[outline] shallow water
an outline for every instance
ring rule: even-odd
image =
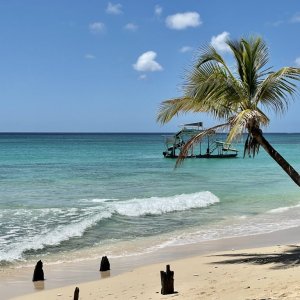
[[[236,145],[240,151],[238,158],[232,159],[188,159],[179,169],[174,170],[174,160],[163,158],[164,145],[161,134],[0,134],[0,260],[2,264],[28,262],[42,256],[55,261],[78,259],[78,253],[92,255],[100,252],[118,256],[153,251],[158,248],[226,237],[268,232],[300,225],[300,190],[272,159],[262,149],[256,158],[242,158],[242,144]],[[295,168],[300,170],[300,134],[267,134],[266,137],[272,144]]]

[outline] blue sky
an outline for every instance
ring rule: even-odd
[[[1,100],[0,121],[0,131],[5,132],[13,131],[112,132],[159,132],[176,130],[178,124],[202,120],[207,127],[217,122],[206,115],[187,115],[176,118],[165,126],[158,125],[155,120],[159,104],[164,100],[181,95],[181,88],[185,74],[199,48],[205,44],[214,43],[230,62],[230,56],[224,47],[224,39],[253,35],[261,35],[266,41],[270,49],[270,65],[276,69],[285,66],[300,66],[300,2],[294,0],[278,1],[264,0],[241,1],[235,0],[174,0],[164,1],[140,0],[114,1],[92,0],[0,0],[0,96]],[[298,96],[287,114],[281,117],[272,116],[271,125],[267,131],[276,132],[300,132],[300,96]]]

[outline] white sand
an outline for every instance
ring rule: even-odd
[[[80,289],[80,299],[109,299],[167,299],[175,297],[177,299],[220,299],[224,300],[253,299],[300,299],[300,287],[299,283],[300,273],[300,267],[297,267],[297,254],[288,251],[300,251],[297,247],[287,247],[276,246],[264,248],[223,252],[212,255],[204,255],[164,263],[154,264],[112,277],[87,283],[81,283],[57,289],[42,291],[16,298],[14,300],[73,299],[74,290],[77,285]],[[175,289],[178,293],[166,296],[160,295],[160,270],[164,270],[166,263],[170,263],[172,269],[175,273]],[[244,260],[237,263],[221,263],[228,259],[235,260]],[[248,258],[260,259],[258,263],[244,261]],[[248,256],[239,256],[245,252]],[[277,258],[278,262],[270,262]]]
[[[232,300],[249,299],[300,299],[300,264],[298,265],[300,257],[300,248],[289,246],[279,246],[299,243],[300,227],[265,234],[204,242],[196,244],[164,248],[149,254],[111,259],[112,274],[110,278],[100,279],[99,264],[101,256],[99,252],[99,259],[53,265],[48,265],[47,260],[43,260],[46,280],[42,290],[31,282],[33,267],[16,269],[0,269],[0,299],[8,300],[18,295],[16,299],[31,300],[54,299],[72,299],[76,285],[80,288],[80,299],[166,299],[170,298],[191,299],[228,299]],[[175,273],[175,289],[179,293],[167,296],[160,295],[160,270],[165,270],[166,264],[170,264],[172,269]],[[220,263],[229,259],[238,259],[237,263]],[[254,260],[257,256],[259,260],[257,264]],[[250,256],[241,256],[242,252]]]

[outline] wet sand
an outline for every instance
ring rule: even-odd
[[[166,264],[170,264],[175,273],[175,289],[179,293],[172,295],[184,299],[237,299],[295,299],[295,294],[300,295],[297,285],[300,274],[300,269],[297,264],[300,259],[300,249],[294,245],[299,242],[300,227],[289,229],[266,234],[204,242],[196,244],[166,248],[147,254],[111,259],[111,273],[109,278],[102,279],[99,270],[100,257],[106,253],[99,255],[99,260],[89,260],[65,264],[47,265],[47,261],[43,259],[46,282],[38,287],[31,282],[33,267],[1,270],[0,279],[0,287],[2,299],[10,299],[15,296],[24,295],[20,299],[72,299],[75,287],[80,287],[80,299],[160,299],[167,296],[160,295],[160,282],[159,271],[164,270]]]

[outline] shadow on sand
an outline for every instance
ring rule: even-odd
[[[242,264],[244,263],[261,265],[270,264],[274,264],[270,269],[283,269],[293,267],[300,266],[300,246],[290,245],[288,249],[280,253],[253,254],[243,253],[227,254],[221,255],[217,255],[214,257],[224,257],[231,258],[225,260],[216,262],[212,262],[212,264]]]

